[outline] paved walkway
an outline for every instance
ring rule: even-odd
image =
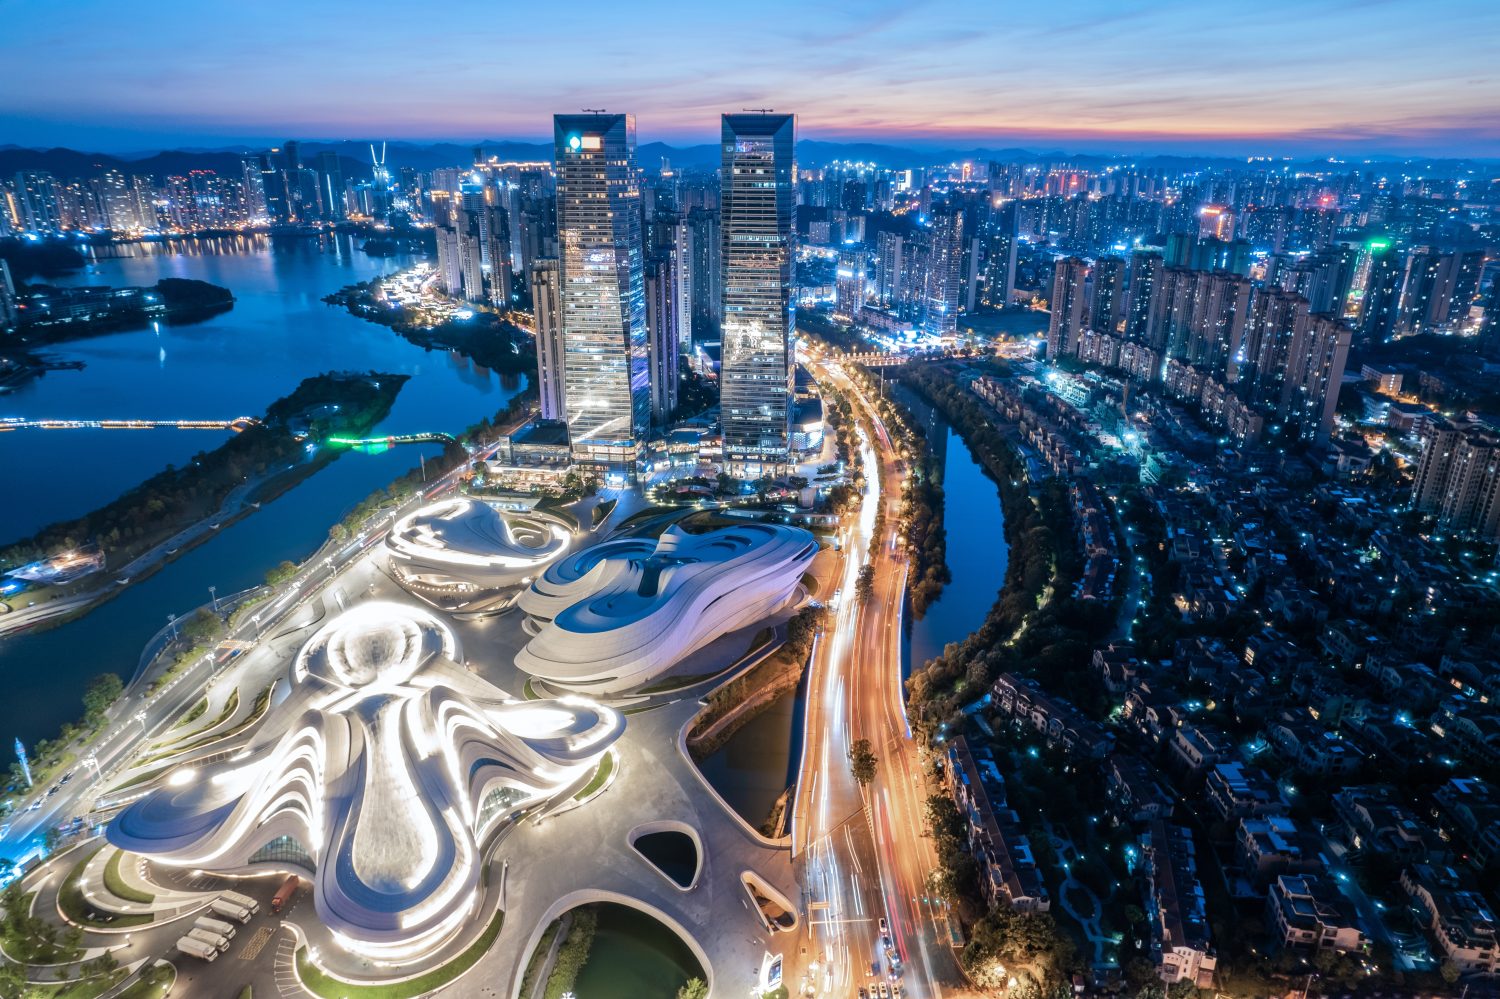
[[[564,911],[589,902],[610,901],[642,909],[663,920],[686,940],[708,972],[715,996],[745,994],[757,981],[764,955],[791,945],[793,938],[769,933],[740,878],[749,871],[789,900],[801,897],[790,864],[789,843],[764,840],[724,805],[679,747],[681,732],[700,708],[697,701],[685,700],[632,716],[618,748],[622,760],[615,780],[597,802],[534,823],[528,821],[512,831],[496,852],[496,861],[510,860],[506,888],[507,920],[495,944],[474,971],[478,979],[503,983],[500,995],[515,997],[526,963],[547,926]],[[698,876],[691,889],[681,890],[630,846],[630,833],[643,827],[655,829],[682,825],[705,844]]]

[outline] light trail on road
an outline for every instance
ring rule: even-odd
[[[903,474],[886,427],[868,398],[834,363],[811,364],[820,381],[829,382],[861,412],[856,456],[865,484],[856,515],[841,536],[844,558],[832,620],[812,656],[802,768],[794,807],[793,854],[801,869],[807,902],[803,952],[788,962],[788,982],[810,985],[815,996],[848,996],[854,987],[873,982],[872,964],[884,975],[892,970],[877,923],[882,916],[888,921],[889,942],[898,957],[904,994],[921,999],[942,997],[942,983],[960,980],[956,960],[934,907],[921,901],[928,873],[936,867],[935,851],[924,833],[925,813],[921,763],[906,716],[901,671],[901,627],[907,569],[896,538]],[[876,779],[862,790],[852,777],[848,750],[860,738],[868,739],[878,758]],[[861,602],[855,590],[860,568],[867,563],[874,567],[874,594]],[[876,519],[883,505],[885,515],[882,535],[875,537]]]

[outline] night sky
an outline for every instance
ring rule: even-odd
[[[268,0],[234,3],[11,0],[0,5],[0,144],[62,145],[110,152],[304,138],[541,139],[550,135],[550,114],[588,106],[635,112],[642,141],[713,142],[719,112],[764,106],[799,112],[802,137],[950,147],[1003,146],[1075,150],[1500,156],[1500,4],[1490,0],[1149,0],[816,3],[794,2],[458,2]]]

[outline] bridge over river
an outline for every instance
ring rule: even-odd
[[[0,432],[19,430],[116,429],[131,430],[170,429],[197,430],[229,430],[241,432],[261,422],[253,417],[241,416],[230,419],[145,420],[137,419],[28,419],[0,417]]]

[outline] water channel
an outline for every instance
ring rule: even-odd
[[[137,418],[219,418],[258,414],[308,376],[331,370],[377,370],[412,375],[379,431],[390,433],[461,429],[500,410],[525,380],[502,377],[448,352],[422,350],[389,331],[320,300],[339,287],[407,266],[410,259],[367,257],[348,239],[272,241],[263,237],[127,246],[54,284],[150,285],[163,276],[197,278],[230,288],[237,300],[234,309],[202,324],[119,333],[62,345],[50,351],[60,358],[84,360],[84,370],[53,372],[0,400],[0,415],[28,417]],[[280,560],[304,558],[325,539],[329,526],[363,498],[417,464],[424,449],[413,445],[374,455],[348,453],[300,485],[74,622],[0,641],[0,674],[8,695],[0,705],[0,740],[18,736],[28,743],[54,735],[62,723],[81,715],[81,692],[89,678],[104,671],[132,675],[143,646],[168,620],[208,601],[210,585],[222,596],[256,584]],[[48,430],[0,435],[0,466],[12,470],[0,495],[0,535],[9,540],[101,505],[160,469],[217,446],[223,436],[211,431]]]

